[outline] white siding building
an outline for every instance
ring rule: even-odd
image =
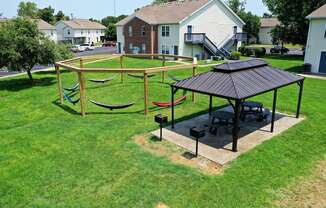
[[[37,19],[36,22],[39,30],[47,37],[51,40],[55,42],[57,42],[57,35],[56,28],[52,25],[48,23],[41,19]]]
[[[306,43],[305,63],[308,63],[312,65],[312,72],[315,73],[326,73],[326,3],[325,5],[315,11],[307,17],[310,21],[310,25],[309,30],[307,44]]]
[[[161,4],[149,5],[142,8],[128,17],[117,23],[117,31],[118,51],[122,53],[131,53],[136,50],[130,50],[129,46],[138,47],[151,39],[151,50],[146,52],[153,53],[160,53],[189,56],[197,56],[201,58],[206,58],[213,55],[214,56],[233,50],[240,46],[243,39],[242,29],[245,23],[221,0],[184,0]],[[148,36],[137,36],[138,29],[142,27],[141,24],[145,28],[149,28]],[[129,27],[133,34],[133,35],[128,34]]]
[[[72,44],[93,43],[97,43],[101,41],[105,35],[105,31],[106,27],[103,25],[99,23],[81,19],[73,19],[75,20],[65,21],[60,21],[55,24],[56,28],[58,37],[58,41],[65,42],[71,42]]]

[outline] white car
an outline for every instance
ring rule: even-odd
[[[84,43],[86,44],[82,44],[78,47],[83,51],[88,51],[93,50],[96,48],[90,43]]]
[[[81,52],[93,50],[95,49],[94,46],[91,45],[93,44],[87,43],[79,45],[74,45],[71,49],[71,51],[77,53],[77,52]]]

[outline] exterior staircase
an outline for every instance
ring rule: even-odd
[[[245,37],[246,39],[246,34],[244,33],[238,33],[233,36],[229,39],[220,47],[216,46],[206,35],[205,33],[185,33],[185,43],[190,44],[199,45],[203,47],[207,52],[213,56],[219,56],[228,59],[231,55],[230,51],[233,47],[238,41],[243,41]]]

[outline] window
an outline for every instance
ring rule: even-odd
[[[170,30],[169,26],[162,26],[162,36],[165,37],[169,37],[170,34]]]
[[[67,30],[67,31],[68,36],[69,35],[71,34],[70,29]]]
[[[146,35],[145,26],[142,26],[141,29],[141,36],[145,36]]]
[[[90,34],[90,30],[88,30],[88,34]]]
[[[169,54],[169,47],[165,45],[162,45],[162,54]]]
[[[83,30],[81,30],[81,35],[83,35]]]
[[[325,29],[324,38],[326,38],[326,26]]]
[[[132,37],[132,31],[133,33],[132,28],[132,26],[130,26],[129,25],[128,30],[129,37]]]
[[[51,36],[55,35],[54,34],[54,31],[52,29],[51,31]]]
[[[129,45],[129,49],[132,50],[133,50],[133,44],[131,42]]]
[[[142,52],[145,53],[146,51],[146,44],[144,42],[142,45]]]

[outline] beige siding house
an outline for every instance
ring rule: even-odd
[[[41,19],[37,19],[36,21],[39,31],[41,32],[47,37],[51,40],[55,42],[57,42],[57,36],[56,27],[55,27],[52,25],[48,23]]]
[[[315,11],[307,17],[310,21],[310,25],[309,30],[307,44],[306,43],[305,63],[308,63],[312,65],[312,72],[317,73],[326,73],[326,3],[325,5]]]
[[[56,28],[58,37],[58,41],[63,42],[71,42],[72,44],[93,43],[97,43],[101,41],[105,34],[105,29],[107,28],[103,25],[99,23],[83,19],[72,19],[74,20],[66,21],[60,21],[55,24]]]
[[[276,18],[262,18],[261,21],[261,26],[259,31],[258,40],[259,43],[269,45],[273,44],[272,41],[271,31],[278,25],[280,25],[280,23],[278,19]]]
[[[245,23],[221,0],[182,0],[168,3],[149,5],[142,8],[116,24],[117,30],[118,51],[122,53],[158,53],[179,55],[192,56],[197,56],[200,58],[204,58],[226,54],[240,46],[244,36],[242,29]]]

